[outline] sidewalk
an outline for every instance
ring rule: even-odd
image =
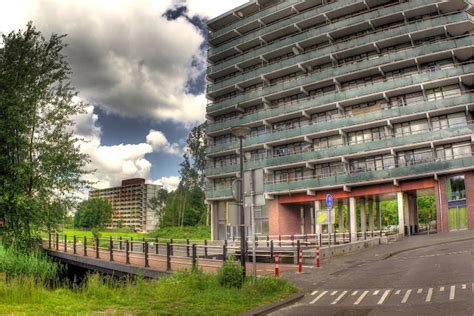
[[[307,292],[313,290],[323,283],[338,277],[338,275],[350,269],[364,264],[389,258],[405,251],[428,247],[434,245],[472,239],[474,242],[474,231],[464,231],[460,232],[455,232],[425,235],[418,235],[406,237],[399,241],[387,244],[383,244],[375,247],[366,249],[346,255],[328,258],[321,261],[321,268],[318,269],[313,266],[304,266],[303,273],[296,273],[292,271],[286,271],[282,272],[282,276],[290,281],[303,292]]]

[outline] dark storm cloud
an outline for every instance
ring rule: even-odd
[[[105,10],[98,5],[85,5],[81,3],[53,0],[41,2],[41,8],[32,21],[45,34],[53,33],[68,34],[66,40],[69,44],[66,52],[73,71],[73,84],[80,92],[80,96],[88,102],[102,107],[107,111],[130,117],[153,117],[160,120],[172,120],[187,123],[202,119],[204,104],[198,109],[200,105],[191,96],[203,94],[205,65],[203,45],[203,27],[206,23],[198,17],[189,17],[185,6],[178,7],[173,10],[157,9],[153,12],[151,2],[143,1],[139,4],[132,0],[118,10]]]

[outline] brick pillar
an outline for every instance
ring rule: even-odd
[[[300,216],[300,209],[299,205],[295,204],[280,204],[278,200],[279,199],[267,200],[268,207],[269,225],[269,235],[285,235],[300,234],[301,227]]]
[[[474,230],[474,172],[466,172],[465,176],[466,196],[467,211],[468,217],[468,229],[473,230]]]

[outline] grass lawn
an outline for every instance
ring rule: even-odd
[[[105,229],[100,232],[100,237],[105,239],[111,236],[114,238],[132,238],[135,240],[139,240],[143,238],[154,238],[156,237],[166,239],[171,238],[178,239],[205,240],[205,239],[210,240],[210,226],[195,226],[193,227],[167,227],[148,233],[139,233],[131,232],[125,229],[109,230]],[[69,229],[64,229],[61,233],[61,235],[67,235],[69,240],[74,236],[78,237],[93,237],[91,230]],[[47,237],[47,232],[43,233],[43,237]]]
[[[90,276],[88,282],[83,287],[75,288],[61,288],[50,290],[30,279],[21,279],[0,283],[0,314],[21,315],[87,315],[103,312],[114,315],[234,315],[257,306],[286,297],[296,291],[286,280],[269,277],[259,278],[256,285],[252,285],[248,279],[241,289],[221,287],[218,283],[216,276],[205,274],[201,272],[179,272],[170,277],[151,281],[139,280],[134,284],[129,283],[121,284],[111,281],[105,282],[96,275]]]

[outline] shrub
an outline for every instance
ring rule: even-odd
[[[222,267],[218,271],[217,276],[219,284],[224,287],[229,288],[241,288],[244,281],[243,272],[242,268],[239,262],[235,261],[233,257],[229,257],[224,263]]]

